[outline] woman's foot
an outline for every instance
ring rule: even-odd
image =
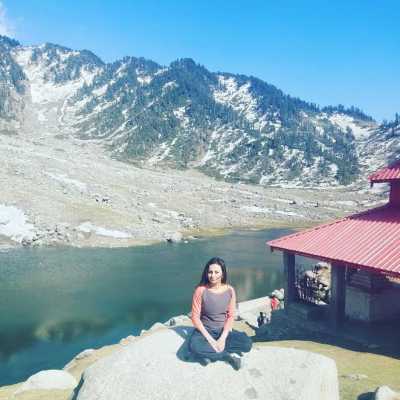
[[[211,363],[211,360],[208,358],[201,358],[200,357],[199,362],[202,366],[206,366]]]
[[[236,354],[232,353],[234,354],[229,354],[226,360],[236,371],[240,370],[243,366],[243,361],[241,357]]]

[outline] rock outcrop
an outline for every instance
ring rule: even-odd
[[[375,393],[375,400],[400,400],[400,393],[396,392],[393,391],[390,387],[386,386],[382,386],[378,388],[377,389]]]
[[[268,313],[270,317],[271,311],[270,296],[260,298],[251,300],[239,303],[238,306],[238,318],[244,321],[255,329],[257,328],[257,319],[260,312]]]
[[[234,400],[252,399],[287,400],[339,400],[337,371],[335,362],[329,358],[305,351],[272,347],[258,347],[245,356],[245,366],[239,371],[234,371],[227,363],[219,362],[203,367],[198,363],[187,361],[186,340],[194,329],[187,327],[177,327],[169,329],[161,329],[148,336],[142,338],[90,366],[84,373],[82,380],[73,397],[74,400],[120,400],[133,399],[137,400],[180,399],[217,399],[228,398]]]
[[[182,241],[183,237],[183,235],[179,232],[172,232],[174,233],[170,233],[166,234],[166,241],[170,243],[179,243]]]
[[[68,389],[72,389],[76,387],[78,383],[74,377],[66,371],[58,370],[43,370],[33,375],[17,390],[15,394],[20,394],[20,393],[32,390],[44,390],[61,389],[59,390]]]

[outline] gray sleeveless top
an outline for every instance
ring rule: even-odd
[[[225,292],[219,293],[214,293],[206,288],[203,292],[202,298],[202,302],[200,319],[204,326],[209,329],[214,330],[222,329],[224,325],[227,315],[228,308],[232,297],[232,291],[229,287]]]

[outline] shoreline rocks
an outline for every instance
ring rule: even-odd
[[[390,387],[386,386],[379,386],[375,392],[374,397],[375,400],[400,400],[400,393],[398,392],[393,391]]]
[[[76,380],[72,375],[65,371],[61,370],[43,370],[33,375],[26,380],[17,390],[14,394],[17,395],[24,392],[34,390],[51,390],[56,389],[58,390],[73,389],[79,384]]]
[[[172,243],[179,243],[183,240],[183,236],[181,232],[175,232],[167,234],[166,235],[165,237],[167,242]]]

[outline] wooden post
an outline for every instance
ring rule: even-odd
[[[398,181],[394,182],[390,182],[390,194],[389,201],[392,206],[400,207],[400,182],[396,182]]]
[[[285,280],[285,308],[288,313],[290,304],[294,302],[296,298],[295,277],[295,257],[294,253],[289,252],[284,250],[283,255],[284,270]]]
[[[346,285],[346,266],[340,264],[332,263],[331,268],[331,285],[330,308],[330,319],[331,325],[335,328],[339,326],[344,321],[345,315],[345,307]]]

